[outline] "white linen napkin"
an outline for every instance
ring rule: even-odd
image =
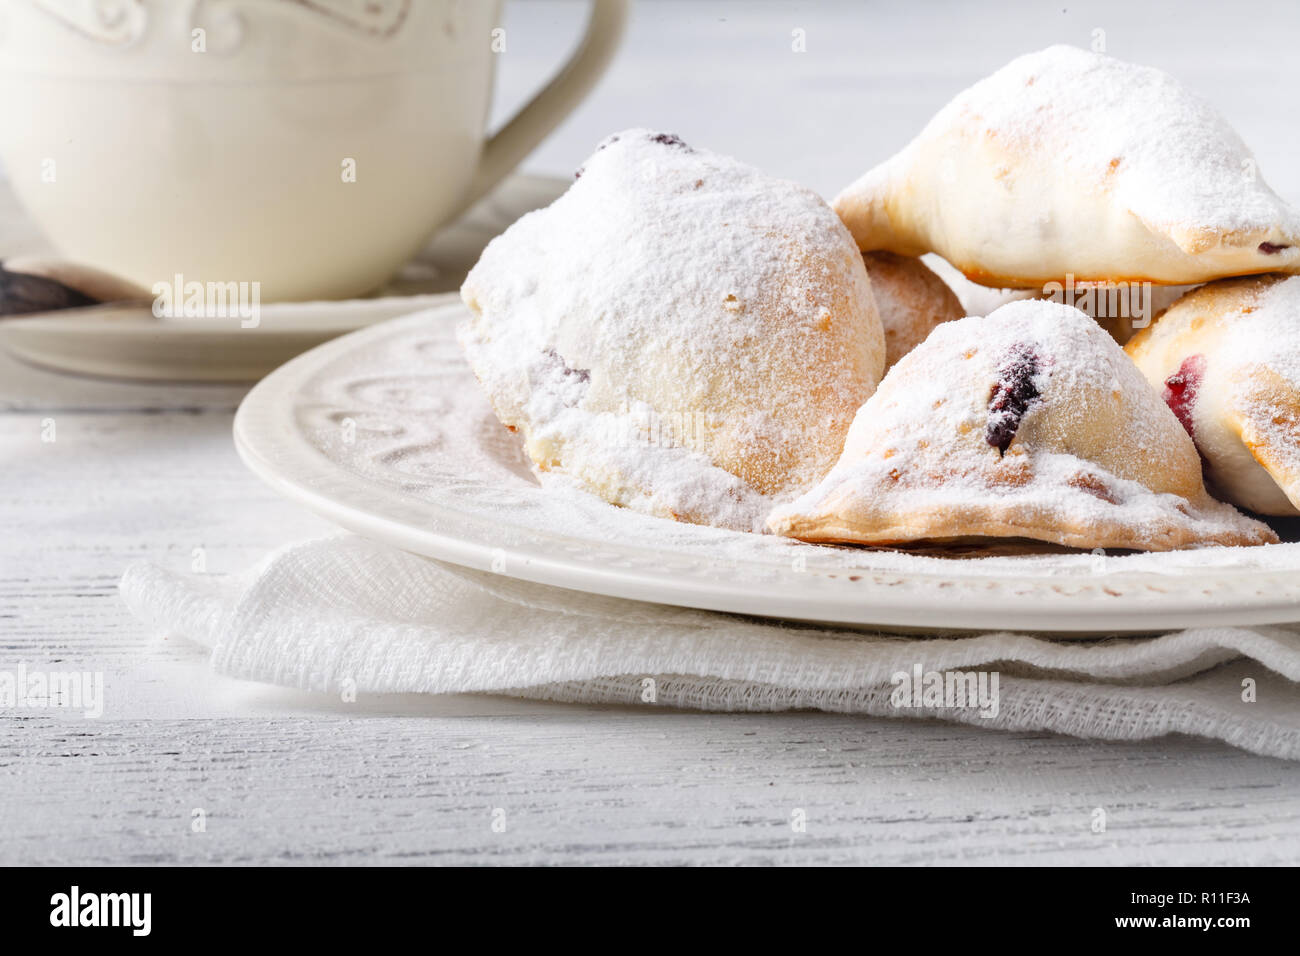
[[[501,693],[548,700],[730,711],[818,710],[890,717],[936,717],[999,730],[1048,731],[1100,739],[1144,739],[1175,732],[1214,738],[1263,755],[1300,760],[1300,627],[1206,628],[1149,637],[1080,641],[1007,633],[944,637],[918,637],[818,628],[610,598],[539,585],[425,559],[349,534],[287,546],[237,578],[175,574],[144,562],[128,568],[120,584],[122,596],[134,615],[155,631],[184,636],[211,647],[213,668],[229,676],[327,693]],[[934,688],[952,683],[946,697]],[[963,701],[957,689],[976,691]]]

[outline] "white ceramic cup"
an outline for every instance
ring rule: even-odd
[[[585,37],[566,67],[498,133],[485,136],[496,56],[509,54],[510,38],[500,30],[499,0],[8,0],[0,8],[0,154],[18,199],[62,254],[150,288],[159,281],[259,282],[263,301],[349,297],[364,294],[392,275],[430,235],[498,182],[579,103],[602,73],[620,37],[628,0],[594,0]]]

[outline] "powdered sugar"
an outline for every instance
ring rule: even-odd
[[[1249,151],[1232,129],[1208,105],[1161,71],[1058,45],[1020,58],[955,97],[904,149],[845,188],[832,203],[862,248],[911,255],[936,252],[974,281],[990,286],[1028,289],[1069,282],[1195,284],[1224,277],[1300,269],[1300,218],[1264,182]]]
[[[618,504],[684,520],[756,529],[773,501],[810,485],[830,468],[854,413],[877,383],[883,366],[883,341],[865,270],[850,236],[828,206],[809,190],[650,130],[629,130],[608,138],[585,164],[571,189],[548,208],[525,216],[488,246],[461,291],[476,316],[463,327],[462,340],[472,365],[502,421],[520,429],[545,481],[575,482]]]
[[[1199,394],[1193,410],[1197,444],[1213,466],[1208,470],[1215,484],[1231,492],[1240,490],[1256,467],[1262,467],[1291,505],[1273,498],[1270,505],[1252,495],[1239,497],[1233,492],[1232,499],[1275,515],[1300,511],[1300,277],[1279,278],[1270,276],[1257,278],[1254,293],[1243,296],[1234,313],[1223,317],[1222,331],[1213,356],[1193,356],[1190,360],[1213,366],[1216,373],[1206,387],[1222,391],[1216,400],[1201,403]],[[1217,412],[1223,423],[1240,422],[1240,441],[1257,466],[1243,456],[1239,466],[1218,454],[1225,444],[1221,430],[1205,426],[1204,418]]]
[[[931,122],[927,130],[948,128],[959,115],[981,125],[1013,150],[1037,150],[1113,192],[1117,201],[1149,224],[1165,230],[1208,229],[1220,232],[1255,232],[1277,226],[1290,233],[1300,228],[1300,220],[1265,183],[1248,148],[1226,121],[1206,102],[1163,71],[1062,45],[1019,57],[957,96]]]
[[[1200,483],[1200,462],[1189,438],[1134,365],[1095,323],[1073,308],[1038,300],[1008,304],[986,318],[972,317],[940,325],[923,344],[895,366],[853,423],[841,461],[817,488],[774,513],[773,525],[786,533],[818,539],[884,541],[985,535],[1040,538],[1079,546],[1162,548],[1250,539],[1267,540],[1266,529],[1206,495]]]
[[[1274,282],[1260,289],[1248,309],[1233,317],[1231,334],[1225,336],[1216,355],[1216,362],[1240,366],[1260,364],[1268,368],[1300,389],[1300,276],[1292,276]]]
[[[1300,514],[1300,280],[1275,273],[1208,283],[1186,295],[1125,347],[1128,354],[1182,422],[1204,459],[1206,483],[1219,497],[1262,514],[1289,516]]]

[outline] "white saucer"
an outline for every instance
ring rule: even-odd
[[[342,302],[274,303],[262,304],[257,328],[242,328],[238,318],[155,319],[147,307],[108,305],[0,319],[0,346],[24,362],[57,371],[134,380],[210,382],[255,381],[288,359],[332,337],[429,306],[432,295],[456,290],[486,244],[524,213],[548,204],[570,185],[558,178],[515,175],[450,227],[440,232],[403,271],[372,297]],[[26,253],[47,251],[6,234],[6,245]]]
[[[516,437],[499,425],[467,366],[453,337],[453,325],[467,313],[458,301],[450,298],[432,310],[363,330],[317,347],[275,371],[250,392],[234,419],[236,446],[251,469],[279,491],[354,532],[427,556],[532,581],[622,598],[838,625],[916,630],[1005,629],[1091,634],[1156,631],[1182,627],[1267,624],[1300,620],[1300,544],[1109,557],[1078,553],[1011,557],[943,558],[884,551],[811,546],[778,538],[685,525],[616,508],[585,494],[542,489],[530,473]]]

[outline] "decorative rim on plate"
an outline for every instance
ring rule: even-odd
[[[950,558],[928,564],[926,570],[886,570],[806,562],[739,560],[731,556],[657,547],[654,541],[606,540],[578,530],[561,534],[511,522],[500,510],[476,509],[451,495],[407,492],[347,466],[310,439],[298,413],[308,383],[338,362],[376,346],[438,331],[450,341],[452,325],[465,308],[451,295],[444,304],[334,339],[288,362],[257,385],[241,404],[234,423],[235,445],[246,464],[269,485],[348,530],[424,556],[539,583],[633,600],[844,626],[933,631],[1018,629],[1093,635],[1219,625],[1256,625],[1300,620],[1300,572],[1295,568],[1204,566],[1165,571],[1125,568],[1096,573],[1063,572],[1059,569],[974,574],[967,560]]]

